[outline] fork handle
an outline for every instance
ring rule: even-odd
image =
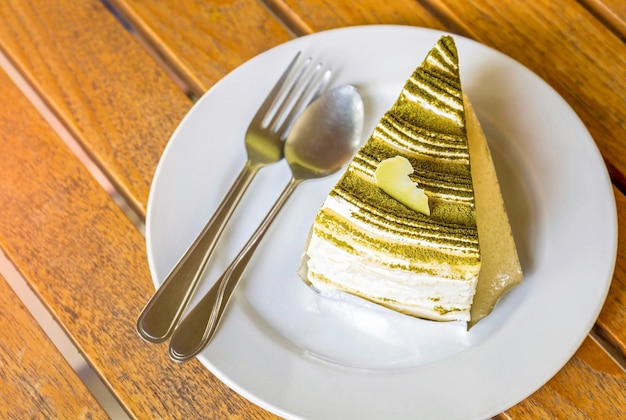
[[[172,333],[177,323],[188,304],[207,266],[209,260],[222,233],[232,214],[252,180],[261,166],[248,160],[211,218],[189,248],[177,263],[143,309],[138,318],[136,327],[139,335],[147,341],[154,343],[164,342]]]
[[[169,354],[171,359],[177,362],[183,362],[192,358],[202,351],[214,336],[231,296],[235,289],[254,253],[268,229],[283,206],[301,180],[292,178],[262,222],[246,244],[218,280],[201,300],[181,322],[175,331],[170,341],[169,348]]]

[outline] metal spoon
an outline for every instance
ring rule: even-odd
[[[339,170],[353,156],[359,145],[363,125],[364,115],[363,103],[360,95],[353,86],[345,85],[326,92],[316,100],[298,117],[289,134],[285,144],[285,158],[292,172],[292,177],[272,208],[247,243],[218,280],[201,300],[181,322],[171,337],[169,352],[171,359],[178,362],[187,361],[200,353],[213,338],[229,300],[237,284],[265,233],[287,200],[298,185],[303,181],[327,176]]]

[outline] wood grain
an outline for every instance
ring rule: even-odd
[[[3,277],[0,276],[0,328],[2,335],[0,342],[0,381],[2,391],[0,393],[0,418],[6,419],[45,418],[104,419],[107,415],[58,350],[45,334]]]
[[[626,245],[626,196],[616,189],[614,190],[618,215],[618,245],[616,265],[612,283],[607,299],[598,319],[596,329],[598,333],[612,345],[614,346],[624,360],[626,360]]]
[[[112,5],[125,17],[166,60],[185,81],[196,95],[200,95],[226,74],[242,63],[268,49],[294,38],[257,0],[224,0],[208,2],[168,0],[155,2],[150,0],[109,0]]]
[[[274,10],[282,19],[299,19],[303,23],[297,26],[308,28],[297,35],[349,26],[375,24],[392,24],[418,26],[439,29],[445,29],[441,22],[419,3],[412,0],[399,0],[382,2],[376,1],[362,1],[357,3],[348,1],[318,0],[262,0],[270,10]],[[286,26],[291,26],[287,21]]]
[[[0,169],[0,209],[0,247],[62,326],[94,369],[98,373],[131,416],[142,418],[274,418],[231,390],[196,361],[180,365],[168,360],[165,346],[154,346],[143,342],[134,331],[134,322],[142,306],[154,290],[147,264],[144,238],[118,207],[6,76],[0,71],[0,149],[5,151]]]
[[[152,175],[162,151],[170,135],[192,104],[189,100],[146,52],[120,25],[98,0],[75,1],[71,0],[48,1],[44,0],[8,0],[0,2],[0,46],[100,167],[140,214],[144,214]]]
[[[587,338],[575,355],[546,385],[526,399],[499,416],[502,419],[521,419],[525,418],[558,419],[620,419],[626,412],[626,372],[614,363],[611,359],[591,338]]]

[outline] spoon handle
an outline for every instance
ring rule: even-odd
[[[257,229],[225,271],[209,291],[181,322],[172,335],[169,346],[169,354],[171,359],[178,362],[183,362],[192,358],[202,351],[211,340],[215,333],[229,301],[236,286],[243,274],[256,249],[277,215],[301,180],[292,178]]]
[[[143,309],[138,318],[136,328],[140,336],[149,342],[158,343],[165,341],[172,333],[174,328],[188,304],[207,266],[209,260],[221,235],[235,208],[258,171],[260,166],[247,161],[240,173],[212,216],[190,247],[177,263]]]

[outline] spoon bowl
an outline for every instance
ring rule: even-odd
[[[287,139],[284,148],[285,158],[290,167],[293,177],[304,180],[327,176],[337,171],[352,157],[359,145],[364,119],[364,109],[362,100],[355,87],[350,85],[344,85],[329,91],[311,104],[295,122]]]
[[[236,286],[263,237],[277,215],[297,186],[304,181],[323,177],[336,172],[348,162],[359,147],[364,119],[364,108],[361,96],[352,85],[344,85],[328,91],[315,100],[296,120],[285,142],[285,158],[292,172],[292,177],[262,222],[246,244],[217,281],[199,302],[181,322],[172,335],[169,347],[169,354],[171,359],[178,362],[184,362],[194,357],[206,347],[214,335]]]

